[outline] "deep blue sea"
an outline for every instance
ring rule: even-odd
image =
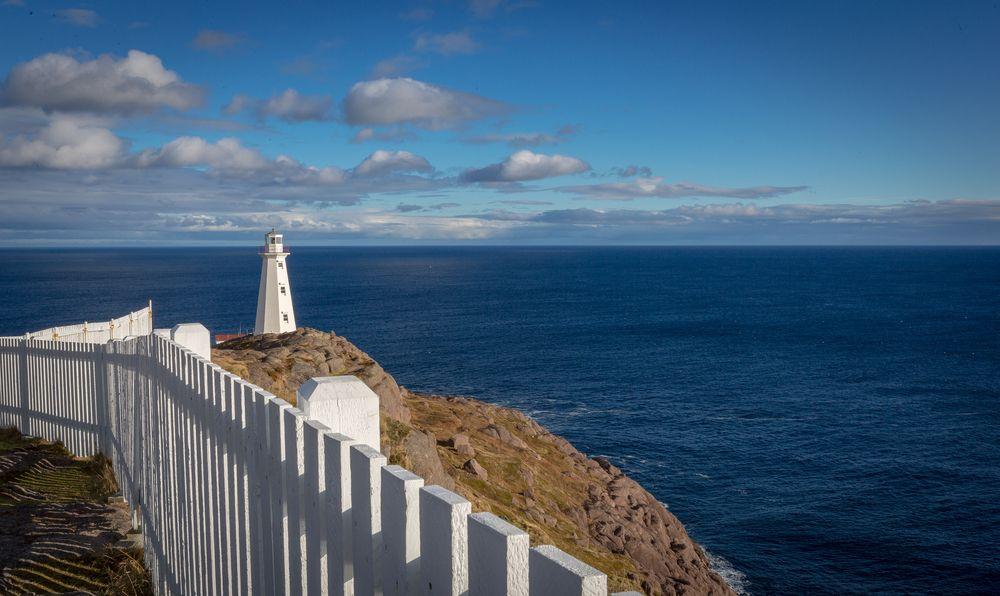
[[[345,335],[375,358],[403,384],[415,390],[468,395],[523,409],[591,455],[604,454],[640,481],[676,514],[740,589],[753,594],[862,593],[984,593],[1000,589],[1000,249],[840,248],[294,248],[288,263],[298,323]],[[253,325],[260,262],[254,247],[239,248],[0,251],[0,335],[120,315],[153,299],[157,326],[197,320],[219,333]]]

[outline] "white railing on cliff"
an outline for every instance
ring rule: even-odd
[[[152,333],[153,329],[152,320],[152,307],[151,302],[148,306],[119,318],[107,321],[91,322],[50,328],[24,334],[25,339],[47,340],[65,342],[98,343],[104,343],[111,340],[122,339],[131,336],[146,335]]]
[[[398,466],[386,466],[386,458],[372,448],[309,418],[299,409],[232,374],[158,333],[102,344],[0,337],[0,425],[17,427],[24,434],[62,442],[76,455],[104,454],[111,460],[124,496],[142,533],[147,566],[158,594],[336,594],[607,595],[606,576],[552,546],[529,547],[527,534],[490,513],[472,513],[469,501],[439,486],[424,487],[422,479]]]

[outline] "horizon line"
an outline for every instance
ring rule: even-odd
[[[1000,248],[1000,242],[989,244],[918,244],[914,243],[876,244],[808,243],[794,244],[674,244],[639,243],[635,244],[515,244],[463,243],[393,244],[389,243],[367,244],[326,244],[296,243],[288,250],[292,254],[296,248],[550,248]],[[215,248],[256,248],[258,244],[241,243],[165,244],[93,244],[58,244],[16,245],[0,244],[0,251],[29,250],[91,249],[96,250],[146,249],[192,249]]]

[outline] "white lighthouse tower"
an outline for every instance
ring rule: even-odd
[[[265,235],[265,243],[260,252],[262,263],[254,335],[269,333],[281,333],[296,330],[296,324],[287,270],[286,259],[289,253],[284,250],[281,234],[273,229]]]

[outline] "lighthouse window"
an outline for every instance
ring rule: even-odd
[[[279,268],[283,268],[283,263],[279,261],[277,264],[278,269]]]
[[[287,294],[285,286],[280,286],[280,290],[282,295],[286,295]]]
[[[283,322],[289,322],[288,316],[287,313],[283,313],[282,315],[283,319]]]

